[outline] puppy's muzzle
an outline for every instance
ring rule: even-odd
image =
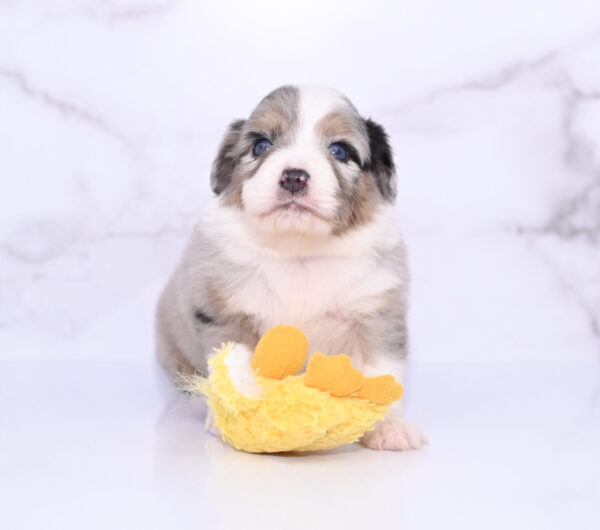
[[[298,193],[306,188],[309,175],[306,171],[299,169],[285,169],[282,174],[279,181],[280,186],[292,194]]]

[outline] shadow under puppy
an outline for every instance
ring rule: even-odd
[[[206,372],[206,357],[223,342],[236,341],[253,350],[261,335],[275,325],[284,324],[300,327],[309,339],[310,350],[332,355],[345,352],[366,376],[390,373],[402,382],[407,347],[406,308],[408,277],[405,250],[394,214],[396,180],[391,148],[382,126],[361,117],[347,98],[332,89],[312,86],[283,86],[266,95],[247,119],[233,122],[225,135],[212,168],[211,186],[215,196],[192,232],[184,254],[160,297],[156,319],[157,357],[172,379],[180,372]],[[394,406],[385,421],[363,437],[362,444],[375,449],[405,450],[420,448],[427,441],[418,428],[403,419],[399,404]],[[215,430],[208,416],[207,428]]]

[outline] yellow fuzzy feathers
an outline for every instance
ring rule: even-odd
[[[206,395],[222,437],[238,449],[254,453],[264,452],[305,451],[328,449],[356,441],[378,421],[383,419],[391,403],[402,396],[402,387],[391,375],[367,378],[353,367],[349,357],[342,355],[328,357],[322,354],[314,354],[309,362],[306,374],[295,375],[305,363],[309,343],[301,331],[290,326],[278,326],[265,334],[257,346],[252,362],[255,378],[263,391],[259,397],[247,396],[238,390],[232,380],[227,365],[228,356],[235,353],[235,343],[224,344],[209,361],[210,376],[206,379],[198,377],[193,378],[187,387],[189,391]]]

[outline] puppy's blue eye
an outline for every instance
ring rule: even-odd
[[[254,144],[253,151],[254,156],[260,156],[266,152],[271,146],[272,145],[270,141],[264,138],[259,140]]]
[[[348,157],[348,150],[343,144],[339,143],[334,143],[329,146],[329,153],[336,159],[342,161],[346,161]]]

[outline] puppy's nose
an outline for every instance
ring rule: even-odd
[[[279,183],[281,187],[293,194],[303,190],[306,186],[309,176],[307,172],[303,170],[299,169],[285,169],[281,175]]]

